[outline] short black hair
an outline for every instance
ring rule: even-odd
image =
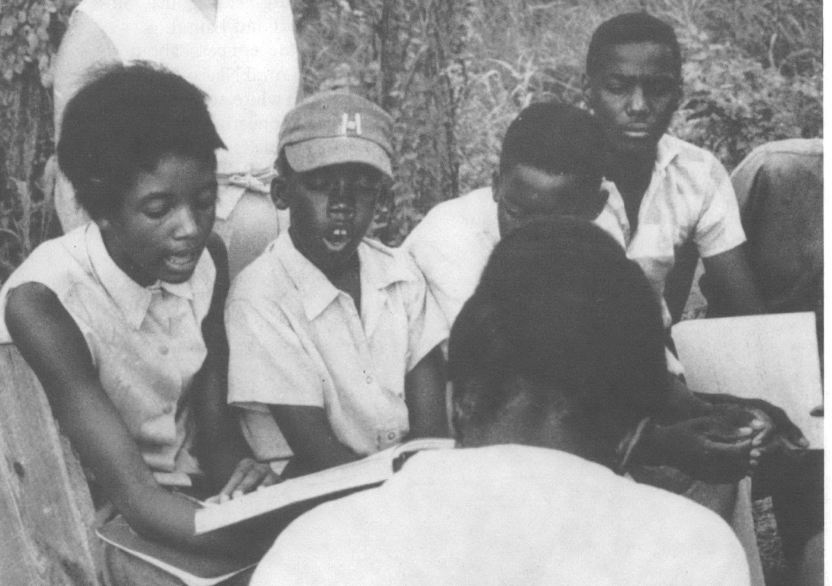
[[[457,432],[463,439],[467,428],[493,420],[510,399],[508,383],[518,377],[535,382],[546,395],[534,398],[545,414],[553,404],[565,404],[568,412],[586,423],[580,428],[599,435],[614,434],[614,427],[633,425],[644,417],[658,412],[666,399],[666,368],[663,325],[657,298],[639,266],[628,259],[620,245],[600,228],[585,220],[559,217],[533,222],[507,235],[496,247],[485,268],[479,286],[463,308],[452,328],[449,350],[449,373],[453,386],[454,420]]]
[[[225,147],[209,115],[204,92],[180,76],[149,63],[109,66],[94,73],[93,79],[72,98],[65,109],[57,151],[59,166],[74,187],[78,201],[94,220],[109,216],[120,208],[125,192],[133,183],[140,172],[153,171],[164,155],[188,156],[216,168],[216,149]]]
[[[600,185],[602,174],[603,133],[597,121],[587,112],[572,105],[555,102],[543,102],[530,105],[521,111],[508,128],[501,147],[500,164],[500,173],[504,175],[518,165],[522,164],[551,174],[566,173],[581,175],[597,181]]]
[[[602,65],[605,49],[611,46],[626,44],[650,42],[666,46],[670,48],[676,67],[676,75],[681,77],[682,58],[680,45],[673,27],[661,20],[645,12],[631,12],[616,16],[604,22],[594,31],[589,44],[586,61],[586,72],[590,77],[597,73]]]

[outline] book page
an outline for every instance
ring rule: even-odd
[[[289,506],[313,500],[328,495],[333,496],[346,491],[379,484],[394,474],[394,462],[400,455],[426,449],[454,448],[454,440],[439,438],[423,438],[404,443],[356,461],[323,471],[292,479],[243,495],[221,504],[208,504],[196,513],[195,524],[197,534],[206,532]]]
[[[682,321],[673,327],[673,338],[683,364],[688,385],[694,391],[709,393],[724,393],[746,398],[760,398],[781,407],[809,440],[811,448],[823,448],[823,418],[810,415],[811,410],[822,404],[823,400],[814,313],[800,313],[751,316]]]

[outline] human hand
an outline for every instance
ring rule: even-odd
[[[663,463],[671,465],[688,474],[706,482],[717,483],[735,482],[748,475],[752,467],[750,453],[756,432],[753,416],[741,409],[727,410],[718,416],[710,415],[695,418],[665,426],[657,426],[653,434],[659,453],[663,454]]]
[[[809,445],[808,441],[798,427],[793,423],[782,409],[762,399],[746,399],[724,394],[697,394],[702,398],[711,402],[718,409],[725,406],[731,406],[743,408],[753,414],[756,420],[764,422],[753,441],[751,457],[756,460],[767,455],[775,454],[793,456],[801,454]]]
[[[221,503],[256,489],[278,483],[283,479],[273,471],[268,463],[262,463],[250,458],[244,458],[240,462],[224,487],[213,499],[216,503]]]

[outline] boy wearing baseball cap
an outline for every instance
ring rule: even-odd
[[[444,323],[419,271],[404,254],[364,237],[372,221],[377,200],[392,179],[391,118],[375,104],[350,93],[325,91],[302,102],[286,116],[279,136],[278,177],[272,183],[272,194],[278,208],[290,210],[291,227],[235,279],[227,302],[225,318],[230,343],[229,402],[242,408],[243,429],[258,459],[268,460],[293,457],[286,475],[307,473],[354,460],[418,435],[441,436],[448,434],[439,344],[443,337]]]

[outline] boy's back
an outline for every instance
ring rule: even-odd
[[[615,475],[609,469],[565,452],[517,445],[501,445],[417,454],[386,485],[320,506],[293,523],[278,539],[257,570],[251,586],[308,584],[422,585],[493,584],[563,584],[637,586],[737,586],[748,583],[748,573],[742,549],[728,526],[716,514],[683,498]]]

